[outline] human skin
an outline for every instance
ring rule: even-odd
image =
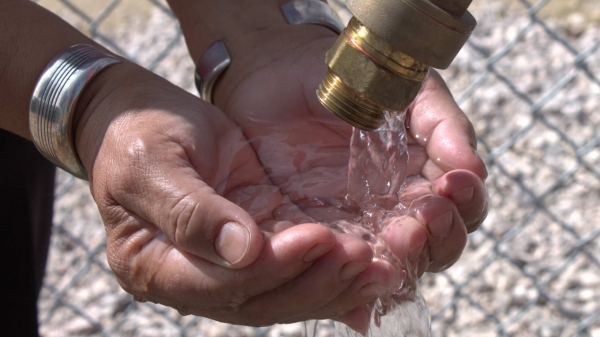
[[[280,11],[281,0],[247,1],[205,1],[169,0],[170,4],[180,21],[192,59],[197,60],[208,45],[218,39],[224,41],[232,58],[232,63],[213,91],[214,103],[236,122],[252,144],[271,181],[280,186],[280,190],[295,202],[312,195],[327,197],[344,195],[347,182],[348,147],[352,130],[320,105],[314,92],[327,71],[323,56],[335,41],[336,35],[325,27],[306,25],[298,26],[287,24]],[[471,124],[457,105],[438,73],[431,70],[421,92],[407,111],[409,165],[407,187],[401,195],[401,202],[412,209],[410,215],[387,227],[383,234],[401,261],[410,260],[417,277],[426,271],[435,272],[447,269],[459,258],[466,243],[466,234],[475,230],[485,218],[488,206],[484,181],[487,176],[485,166],[476,151],[476,138]],[[321,307],[312,313],[318,317],[333,317],[363,331],[366,313],[364,306],[349,312],[340,309],[350,306],[343,299]],[[361,276],[361,291],[373,294],[385,280],[365,271]],[[329,184],[309,184],[320,180],[323,167],[340,174]],[[302,190],[304,185],[321,186],[320,190]]]
[[[76,148],[90,176],[90,187],[106,227],[108,260],[122,287],[140,300],[155,301],[187,312],[235,324],[262,325],[318,318],[334,318],[363,330],[366,305],[378,295],[378,287],[387,283],[389,267],[372,261],[371,248],[359,238],[334,232],[319,224],[307,223],[290,226],[298,212],[293,203],[302,192],[285,184],[297,178],[310,179],[312,170],[321,165],[343,170],[347,158],[350,129],[321,107],[313,93],[324,72],[322,58],[335,36],[322,27],[292,26],[283,21],[277,5],[267,0],[253,7],[240,2],[243,12],[204,12],[191,22],[182,11],[192,14],[203,7],[174,1],[170,3],[181,21],[191,54],[195,59],[216,37],[196,34],[195,29],[207,24],[212,32],[225,37],[220,28],[237,28],[213,22],[217,18],[227,21],[231,14],[256,29],[227,42],[235,61],[216,89],[217,109],[128,61],[105,70],[86,87],[77,108]],[[467,230],[475,230],[485,215],[484,165],[474,152],[474,135],[470,125],[439,78],[433,75],[409,112],[411,134],[429,135],[427,144],[410,138],[410,173],[423,175],[403,196],[403,202],[435,205],[403,219],[384,234],[398,256],[410,259],[418,273],[445,269],[459,257],[464,246]],[[8,103],[0,107],[0,127],[29,139],[27,116],[30,92],[44,67],[57,53],[76,43],[94,43],[31,2],[14,0],[1,2],[0,6],[0,42],[17,46],[0,56],[0,100]],[[277,139],[286,131],[294,142],[277,142],[280,157],[269,147],[275,142],[249,143],[247,139]],[[316,121],[317,128],[287,130],[291,116],[301,122]],[[307,159],[288,161],[297,145],[306,146]],[[266,118],[281,128],[267,134],[260,126]],[[243,202],[247,196],[268,202],[257,208]],[[324,151],[329,151],[330,163],[315,161]],[[433,220],[449,211],[451,215],[442,224]],[[433,238],[439,226],[449,230],[439,238]],[[282,218],[273,213],[283,209],[293,214]],[[289,163],[307,163],[301,172]],[[261,25],[253,25],[254,19],[260,19]],[[429,158],[440,158],[441,165]],[[342,190],[340,179],[335,190]],[[34,40],[42,43],[22,43]]]
[[[372,254],[367,244],[348,235],[337,234],[318,224],[305,224],[277,233],[258,227],[270,219],[260,217],[261,210],[246,210],[227,199],[248,190],[259,200],[262,192],[277,189],[267,178],[254,152],[235,124],[219,110],[136,65],[124,60],[121,64],[111,66],[94,78],[83,91],[76,109],[75,140],[78,154],[89,174],[91,191],[106,227],[108,261],[122,287],[137,299],[157,302],[177,308],[183,313],[194,313],[233,323],[255,325],[268,324],[279,318],[272,312],[289,308],[291,313],[300,314],[293,302],[272,304],[272,298],[263,294],[273,291],[292,293],[294,289],[284,290],[308,269],[319,263],[313,273],[320,273],[318,282],[302,281],[297,284],[316,289],[345,289],[371,262]],[[50,13],[30,1],[13,0],[0,2],[0,43],[14,48],[4,48],[0,54],[0,101],[0,127],[28,139],[28,109],[31,92],[44,67],[61,51],[72,45],[85,43],[102,48]],[[251,299],[264,315],[260,320],[247,317],[239,309]],[[275,194],[275,205],[286,202],[284,196]]]

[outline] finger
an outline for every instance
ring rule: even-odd
[[[410,176],[406,178],[404,188],[400,191],[399,200],[404,206],[408,208],[413,201],[423,196],[433,194],[432,187],[432,183],[428,180],[421,176],[417,175],[415,176]]]
[[[306,271],[294,280],[275,290],[252,299],[237,312],[251,321],[262,321],[261,325],[310,319],[314,318],[314,310],[325,305],[334,299],[350,285],[358,275],[370,266],[372,257],[371,248],[364,241],[349,234],[336,234],[338,243],[328,254],[318,260]],[[351,294],[356,299],[361,297],[358,293]]]
[[[475,231],[483,221],[487,215],[488,209],[488,200],[485,186],[482,180],[472,172],[464,170],[454,170],[441,177],[433,186],[433,190],[436,194],[450,198],[456,205],[459,213],[462,218],[469,233]]]
[[[234,268],[241,268],[255,261],[263,247],[263,235],[251,216],[241,207],[222,197],[191,172],[187,172],[176,174],[177,170],[173,169],[174,177],[163,172],[161,181],[151,180],[146,182],[140,188],[142,193],[127,193],[127,196],[116,196],[118,203],[127,207],[132,211],[157,226],[178,248],[219,265]]]
[[[382,259],[374,259],[367,269],[360,273],[350,286],[349,286],[334,299],[325,305],[310,312],[310,316],[314,319],[323,319],[334,318],[340,321],[345,321],[339,318],[345,316],[356,308],[373,302],[379,297],[386,297],[396,292],[406,279],[406,273],[402,270],[403,266],[399,265],[394,261],[390,261]],[[289,322],[305,317],[293,317]],[[368,320],[368,316],[363,318]]]
[[[417,280],[425,271],[429,262],[426,244],[426,234],[423,236],[423,226],[414,219],[408,217],[403,219],[400,231],[395,228],[400,222],[389,224],[394,229],[383,235],[398,241],[397,247],[416,247],[402,251],[396,250],[401,254],[417,256],[416,261],[409,261],[406,256],[393,263],[386,261],[382,264],[373,263],[371,267],[361,274],[353,284],[337,298],[343,298],[346,292],[359,292],[367,302],[357,307],[357,303],[347,303],[339,309],[346,309],[341,316],[326,316],[348,325],[351,329],[365,334],[370,322],[372,310],[372,305],[377,298],[388,299],[392,296],[399,298],[411,293],[416,287]],[[401,231],[406,235],[398,236]],[[402,239],[409,243],[402,244]],[[347,308],[354,308],[348,312]]]
[[[294,222],[290,221],[273,220],[269,220],[260,224],[260,226],[263,230],[267,232],[266,234],[269,235],[275,234],[291,228],[297,225]]]
[[[476,141],[474,129],[468,119],[455,102],[449,90],[440,76],[435,70],[431,70],[421,91],[409,109],[408,131],[414,140],[427,149],[429,160],[426,164],[436,166],[447,172],[453,169],[464,169],[472,171],[482,179],[486,179],[487,173],[484,164],[476,152]],[[431,180],[437,178],[427,176]]]
[[[247,320],[243,315],[228,317],[239,309],[248,299],[276,288],[290,281],[306,270],[319,258],[330,251],[334,247],[336,240],[335,235],[325,227],[316,224],[300,225],[275,235],[266,241],[265,248],[255,263],[248,267],[235,270],[222,267],[177,249],[173,245],[164,234],[159,232],[154,226],[131,214],[123,226],[117,226],[109,234],[109,262],[114,266],[122,286],[139,300],[148,300],[168,305],[186,313],[193,313],[217,319],[235,320],[241,322]],[[154,228],[155,233],[147,234]],[[131,231],[133,227],[141,230]],[[142,230],[143,226],[150,230]]]
[[[303,211],[296,203],[291,202],[289,196],[286,195],[284,198],[284,202],[275,209],[272,213],[274,218],[280,220],[284,220],[289,221],[295,224],[308,223],[315,223],[318,221],[312,217],[308,214]],[[261,223],[261,227],[265,228],[264,227]]]
[[[422,259],[423,256],[428,256],[428,243],[429,233],[426,226],[422,222],[411,216],[406,216],[393,219],[390,219],[382,233],[383,238],[389,243],[393,253],[403,265],[408,276],[413,283],[424,273],[428,266],[428,259]]]
[[[412,201],[428,194],[435,194],[446,197],[453,201],[457,207],[459,213],[462,218],[469,233],[475,231],[483,221],[487,215],[488,207],[488,201],[487,194],[484,182],[472,172],[465,170],[454,170],[444,174],[436,181],[432,182],[419,176],[412,176],[407,178],[405,186],[400,195],[400,202],[407,207],[409,206]]]
[[[429,195],[414,201],[410,207],[409,214],[417,220],[427,228],[427,252],[429,256],[429,264],[426,271],[435,272],[445,270],[458,260],[466,244],[467,238],[466,228],[453,202],[447,198],[435,195]]]
[[[320,258],[329,253],[337,246],[336,235],[326,227],[321,225],[312,223],[293,226],[270,236],[264,250],[258,260],[241,273],[236,274],[237,283],[241,284],[247,297],[253,297],[280,286],[296,278]],[[230,283],[236,283],[233,279]]]

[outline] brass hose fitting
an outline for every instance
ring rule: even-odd
[[[476,21],[467,9],[472,0],[347,0],[347,5],[354,16],[327,55],[328,72],[317,91],[318,97],[322,104],[337,116],[353,126],[368,131],[376,129],[384,123],[384,111],[401,113],[410,105],[418,93],[430,67],[446,69],[467,40],[476,25]]]

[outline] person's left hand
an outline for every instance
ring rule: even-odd
[[[272,31],[272,36],[265,38],[265,31],[261,32],[263,44],[252,51],[234,54],[232,64],[215,89],[215,103],[237,122],[257,153],[270,178],[295,204],[306,204],[313,197],[342,199],[347,192],[349,147],[352,128],[324,108],[317,99],[315,92],[326,71],[324,56],[335,40],[335,34],[324,27],[286,25]],[[475,150],[476,142],[473,127],[455,102],[440,76],[432,70],[420,94],[407,112],[409,166],[407,170],[407,186],[401,194],[401,202],[410,207],[410,215],[398,219],[384,230],[383,234],[401,261],[409,261],[418,278],[426,271],[435,272],[448,268],[459,258],[466,243],[466,233],[476,230],[487,214],[486,190],[483,182],[487,175],[485,167]],[[360,322],[367,313],[361,308],[348,312],[352,304],[332,301],[317,312],[323,318],[333,317],[359,330],[365,329]],[[378,276],[368,271],[356,282],[365,285],[378,282]],[[360,291],[378,293],[377,287],[367,286]],[[349,288],[360,288],[360,284]]]

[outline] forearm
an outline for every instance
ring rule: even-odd
[[[0,128],[31,140],[29,129],[29,107],[32,94],[38,79],[50,61],[63,51],[76,44],[89,44],[107,53],[111,53],[84,35],[55,15],[29,0],[1,0],[0,6],[0,83]],[[121,58],[123,62],[106,68],[87,82],[78,99],[71,126],[78,154],[85,167],[89,170],[107,129],[114,120],[128,111],[140,111],[161,108],[166,109],[180,101],[183,92],[165,80],[138,65]]]
[[[83,43],[95,45],[95,43],[59,18],[31,1],[5,0],[0,2],[0,67],[0,121],[0,127],[30,140],[28,125],[28,114],[31,95],[37,80],[48,63],[60,52],[73,45]]]

